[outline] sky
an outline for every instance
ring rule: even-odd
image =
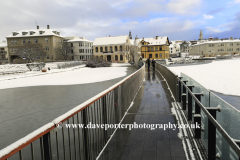
[[[0,6],[1,10],[0,19],[0,41],[5,40],[5,37],[15,31],[32,29],[36,29],[36,23],[42,29],[46,29],[49,24],[50,28],[60,32],[62,36],[71,36],[84,37],[92,41],[97,37],[127,35],[131,29],[133,38],[153,37],[158,36],[168,36],[170,40],[191,40],[198,39],[201,29],[203,32],[203,38],[215,37],[222,38],[226,38],[233,37],[240,38],[240,0],[154,0],[0,0]]]

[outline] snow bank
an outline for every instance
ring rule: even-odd
[[[115,67],[122,67],[131,66],[131,64],[129,63],[112,63],[112,65],[110,66]]]
[[[4,65],[0,65],[0,73],[12,73],[16,72],[14,73],[21,72],[29,72],[29,70],[26,66],[26,64],[6,64]],[[65,64],[74,63],[74,61],[70,62],[72,61],[68,62],[56,62],[46,63],[45,68],[48,68],[48,66],[51,70],[58,69],[58,65],[63,65]]]
[[[1,80],[0,83],[0,89],[14,88],[19,87],[39,86],[50,85],[72,85],[79,84],[92,83],[109,80],[122,77],[126,75],[127,73],[127,67],[104,67],[102,68],[84,68],[72,70],[68,70],[67,72],[63,72],[51,74],[47,74],[41,73],[41,75],[27,77],[8,80]]]
[[[230,95],[235,95],[240,96],[240,69],[239,71],[240,63],[240,59],[229,59],[231,60],[213,61],[212,63],[197,65],[182,66],[170,67],[168,68],[177,74],[180,75],[180,71],[181,72],[191,77],[202,85],[208,89],[225,94]]]

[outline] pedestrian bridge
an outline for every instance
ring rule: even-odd
[[[157,159],[165,160],[206,159],[212,160],[219,159],[226,160],[239,159],[240,153],[239,143],[240,131],[239,123],[240,119],[240,112],[219,98],[211,92],[186,75],[182,74],[180,78],[163,65],[156,63],[156,69],[146,70],[144,65],[137,71],[113,86],[69,111],[30,134],[0,151],[0,160],[34,159],[51,160],[72,160],[79,159],[88,160],[97,159],[101,160],[122,159],[152,160]]]

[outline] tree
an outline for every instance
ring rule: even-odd
[[[69,56],[73,55],[73,48],[72,44],[67,42],[63,42],[63,44],[62,45],[57,47],[61,52],[62,57],[63,55],[64,60],[67,60]]]
[[[43,44],[33,43],[25,43],[23,44],[19,47],[17,49],[17,54],[21,57],[25,57],[25,59],[28,63],[32,63],[33,62],[37,59],[40,59],[40,57],[43,61],[46,57],[46,52],[42,45]]]

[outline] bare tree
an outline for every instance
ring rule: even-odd
[[[62,45],[57,47],[61,52],[62,57],[63,55],[64,60],[67,60],[69,56],[73,55],[73,48],[72,44],[67,42],[63,42],[63,44]]]
[[[29,63],[33,62],[37,59],[45,59],[46,55],[46,52],[43,47],[42,44],[34,43],[26,43],[24,44],[23,44],[19,47],[17,49],[17,54],[21,57],[25,57],[26,61]]]

